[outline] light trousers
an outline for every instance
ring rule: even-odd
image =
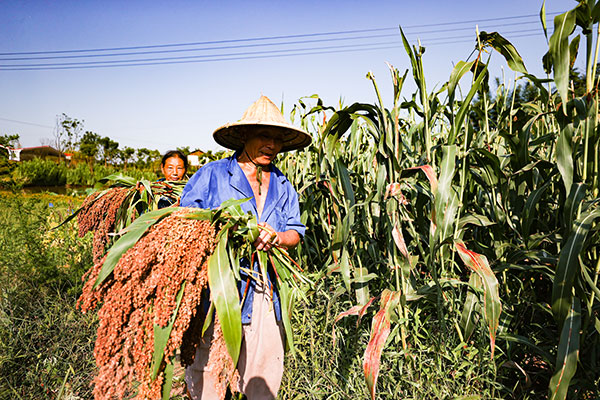
[[[240,386],[238,390],[245,394],[248,400],[262,400],[275,399],[280,386],[283,374],[284,354],[284,345],[282,324],[277,322],[269,289],[265,290],[264,284],[257,283],[253,301],[251,323],[243,326],[243,336],[238,365],[238,369],[240,376]],[[213,328],[212,324],[203,337],[200,345],[196,352],[194,363],[186,368],[185,379],[188,391],[193,400],[220,400],[215,389],[215,381],[207,368],[211,340],[212,339]]]

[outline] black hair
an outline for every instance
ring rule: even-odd
[[[162,158],[161,163],[161,167],[165,167],[164,166],[168,158],[175,157],[180,159],[183,161],[184,165],[185,172],[187,172],[188,166],[188,162],[187,158],[184,154],[184,153],[179,150],[170,150],[165,153]]]

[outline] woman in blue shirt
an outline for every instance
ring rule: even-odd
[[[263,227],[254,245],[258,251],[267,251],[274,245],[292,248],[296,246],[306,231],[301,221],[297,194],[288,180],[273,163],[278,153],[302,148],[310,144],[311,138],[307,133],[286,122],[278,108],[264,95],[244,113],[240,121],[225,125],[212,133],[216,142],[236,152],[231,157],[210,163],[201,168],[190,180],[183,191],[180,204],[184,207],[216,208],[225,200],[251,198],[240,206],[244,211],[253,213]],[[284,344],[281,323],[281,312],[277,291],[270,282],[265,283],[242,276],[240,288],[240,298],[245,298],[242,307],[243,339],[238,365],[240,377],[240,391],[246,394],[249,400],[275,398],[282,378]],[[207,332],[196,355],[194,364],[186,369],[186,383],[192,399],[207,399],[216,398],[215,387],[219,382],[205,369],[210,345],[210,332]],[[250,269],[249,260],[242,260],[242,267]]]

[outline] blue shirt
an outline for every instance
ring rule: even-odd
[[[198,170],[183,189],[180,203],[181,207],[197,207],[207,209],[213,209],[219,207],[224,200],[252,198],[240,206],[244,212],[250,212],[257,217],[258,222],[265,222],[272,226],[277,232],[284,232],[290,230],[295,230],[303,237],[305,233],[305,226],[301,223],[298,196],[291,184],[278,168],[271,164],[270,168],[271,172],[268,191],[262,213],[259,218],[256,201],[251,186],[237,161],[237,154],[227,158],[209,163]],[[242,309],[242,323],[250,323],[254,293],[256,282],[251,278]],[[282,320],[278,293],[274,289],[273,296],[274,309],[278,320]],[[241,299],[246,289],[248,275],[243,271],[239,271],[242,278],[239,288]],[[248,268],[250,260],[242,259],[239,265]],[[253,269],[258,270],[256,261]]]

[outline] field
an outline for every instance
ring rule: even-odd
[[[287,357],[280,399],[348,399],[352,398],[409,399],[600,399],[600,133],[598,129],[597,51],[592,34],[580,36],[587,48],[585,73],[569,70],[580,41],[572,31],[576,25],[590,32],[600,18],[583,0],[576,10],[557,16],[548,54],[549,77],[530,76],[515,48],[497,33],[482,33],[475,59],[457,62],[447,81],[434,93],[426,89],[421,56],[424,50],[404,43],[412,65],[404,72],[390,66],[391,85],[379,83],[368,73],[379,101],[329,107],[316,97],[299,99],[290,116],[314,136],[308,150],[282,155],[276,163],[299,192],[303,221],[309,230],[294,255],[314,284],[306,286],[292,317],[297,353]],[[89,378],[94,374],[92,351],[97,321],[93,314],[83,314],[74,307],[81,290],[81,277],[91,263],[91,238],[77,239],[74,223],[52,231],[83,199],[45,194],[28,196],[6,193],[0,195],[0,398],[90,398]],[[523,77],[520,86],[492,82],[482,58],[489,50]],[[381,100],[380,87],[393,92],[393,102],[387,106]],[[417,88],[414,93],[403,93],[404,81],[413,78]]]

